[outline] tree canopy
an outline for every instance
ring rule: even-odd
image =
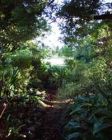
[[[44,18],[42,17],[42,13],[47,5],[48,5],[50,1],[45,1],[27,0],[1,0],[0,3],[0,36],[1,46],[11,45],[12,44],[14,46],[21,42],[23,42],[27,40],[29,40],[41,34],[42,30],[48,29],[46,27],[46,22]]]
[[[80,18],[86,20],[94,20],[92,19],[99,20],[112,19],[112,15],[111,12],[110,12],[107,10],[105,11],[104,9],[111,9],[112,7],[111,3],[105,3],[104,5],[103,1],[99,0],[68,0],[70,1],[65,1],[64,5],[62,7],[61,11],[63,16],[68,17],[73,17]]]
[[[106,23],[110,28],[111,30],[111,26],[112,14],[111,15],[112,4],[110,3],[103,3],[103,1],[97,0],[68,0],[70,1],[65,1],[61,6],[60,11],[59,9],[58,15],[63,18],[64,18],[65,23],[64,21],[62,25],[61,23],[62,32],[65,36],[65,42],[70,42],[70,40],[72,41],[74,37],[74,35],[76,39],[79,35],[80,36],[78,39],[94,32],[94,28],[96,30],[101,26]]]

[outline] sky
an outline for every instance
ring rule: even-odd
[[[54,49],[58,47],[62,48],[61,47],[65,44],[60,40],[60,37],[62,37],[61,32],[60,30],[57,22],[53,22],[49,25],[51,26],[51,31],[50,31],[44,34],[46,35],[44,37],[40,37],[35,40],[39,41],[37,40],[43,40],[42,43],[43,43],[47,46],[48,46],[53,49],[54,47]]]
[[[48,48],[54,49],[58,47],[60,48],[65,45],[64,44],[61,40],[60,42],[60,37],[62,37],[61,32],[59,28],[58,23],[62,22],[62,21],[58,19],[56,22],[52,22],[50,23],[51,29],[51,31],[47,32],[44,37],[36,38],[36,41],[40,40],[44,40],[42,42],[45,44],[47,44],[45,45],[50,47]],[[112,0],[103,0],[103,3],[107,3],[107,2],[111,3],[112,1]],[[55,2],[60,4],[63,0],[55,0]]]
[[[65,64],[65,58],[57,56],[55,56],[48,58],[44,59],[45,64],[46,63],[50,63],[52,66],[55,65],[64,66]]]

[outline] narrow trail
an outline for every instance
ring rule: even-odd
[[[43,120],[41,129],[42,137],[40,140],[64,140],[63,134],[63,130],[62,126],[64,121],[64,115],[67,107],[70,102],[70,100],[53,100],[49,102],[46,103],[48,103],[48,107],[46,107],[45,111],[45,115],[43,116]]]
[[[47,109],[46,110],[46,114],[43,119],[42,132],[42,140],[64,140],[63,136],[62,135],[62,128],[61,119],[63,110],[59,108],[49,108]]]

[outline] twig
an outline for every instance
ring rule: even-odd
[[[47,108],[45,107],[50,107],[52,106],[45,103],[41,100],[38,100],[38,102],[42,107]]]
[[[7,107],[7,104],[5,103],[3,103],[3,109],[1,113],[0,114],[0,119],[1,119]]]

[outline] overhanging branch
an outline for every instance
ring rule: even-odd
[[[94,19],[97,20],[112,20],[112,14],[109,13],[109,14],[96,15],[92,18]]]

